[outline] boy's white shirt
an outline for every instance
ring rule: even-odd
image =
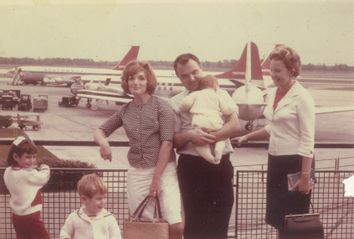
[[[68,216],[63,227],[60,232],[60,239],[121,239],[120,229],[114,215],[109,212],[105,209],[103,209],[94,217],[89,217],[84,211],[84,207],[82,207],[74,211]]]
[[[9,204],[14,214],[19,215],[28,215],[41,210],[42,208],[42,203],[31,207],[31,205],[39,190],[48,182],[50,175],[50,168],[46,165],[42,165],[40,169],[30,168],[16,168],[10,167],[6,168],[4,175],[4,181],[6,186],[9,191],[11,196]]]

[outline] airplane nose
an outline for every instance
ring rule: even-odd
[[[250,120],[254,120],[258,118],[263,114],[263,110],[265,105],[264,103],[263,92],[255,86],[249,85],[248,87],[244,86],[242,86],[235,90],[233,94],[232,93],[232,98],[238,107],[239,109],[239,117],[240,119],[249,121]]]

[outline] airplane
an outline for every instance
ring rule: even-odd
[[[89,83],[77,82],[73,83],[71,87],[71,92],[79,98],[86,98],[87,102],[86,107],[91,108],[93,99],[98,100],[104,100],[114,102],[118,105],[124,104],[128,102],[132,99],[132,96],[125,94],[122,89],[120,85],[122,80],[119,78],[114,79],[101,77],[96,78],[93,76],[83,76],[87,79],[91,79]],[[160,97],[167,98],[171,97],[183,91],[185,88],[175,74],[175,72],[170,70],[153,70],[158,79],[157,86],[155,90],[155,95]],[[231,94],[239,85],[237,82],[233,82],[227,79],[219,79],[219,86],[223,89],[227,91]]]
[[[114,102],[118,105],[124,104],[129,102],[132,98],[132,96],[125,94],[120,86],[121,80],[117,80],[113,81],[109,78],[106,78],[105,83],[102,83],[103,79],[97,79],[85,84],[79,83],[74,83],[71,87],[71,92],[79,98],[86,98],[87,102],[86,107],[91,109],[92,105],[91,103],[93,99],[98,100],[104,100]],[[167,70],[154,70],[158,80],[156,88],[154,94],[160,97],[164,98],[168,98],[173,96],[181,92],[185,89],[184,87],[173,71]],[[220,88],[221,88],[227,91],[231,94],[239,85],[237,82],[233,82],[227,79],[220,79],[218,80]]]
[[[91,109],[92,105],[92,100],[104,100],[113,102],[118,105],[125,104],[132,100],[132,96],[124,93],[120,85],[116,84],[117,83],[110,84],[108,78],[104,84],[101,81],[97,83],[89,83],[80,86],[78,90],[75,82],[71,87],[71,92],[77,97],[81,99],[87,99],[86,107]],[[185,89],[181,82],[173,79],[177,79],[177,76],[171,77],[166,76],[162,78],[161,75],[158,78],[157,86],[154,93],[157,96],[167,99],[181,92]],[[219,82],[220,87],[224,89],[230,93],[234,91],[236,87],[236,85],[226,79],[220,79]]]
[[[139,50],[139,46],[132,46],[120,62],[111,69],[93,68],[85,68],[63,67],[32,66],[19,66],[15,68],[12,83],[12,85],[16,85],[20,83],[26,84],[49,83],[66,83],[67,85],[71,85],[74,77],[85,76],[89,75],[93,76],[115,77],[119,76],[127,63],[132,60],[136,60],[138,55]]]
[[[253,121],[263,118],[263,110],[265,106],[265,99],[268,89],[275,86],[269,82],[272,81],[270,77],[270,60],[268,56],[261,65],[257,45],[252,42],[246,44],[239,60],[231,70],[213,75],[218,78],[220,88],[224,89],[230,93],[235,103],[238,107],[238,115],[240,119],[247,122],[245,126],[246,130],[253,130]],[[90,107],[89,101],[93,99],[112,101],[118,104],[123,104],[129,102],[132,98],[131,96],[124,94],[122,89],[117,85],[115,86],[108,83],[105,89],[101,87],[86,89],[77,92],[77,96],[83,98],[87,98],[88,102],[87,106]],[[172,71],[168,70],[155,70],[158,81],[158,85],[154,94],[166,98],[171,97],[184,90],[184,88],[180,81]],[[324,114],[341,112],[354,111],[354,106],[330,106],[328,107],[316,107],[316,114]],[[268,81],[263,81],[268,76]],[[113,90],[106,90],[113,87]]]

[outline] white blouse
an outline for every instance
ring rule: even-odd
[[[264,111],[264,116],[271,122],[264,128],[270,134],[269,149],[268,148],[269,154],[277,156],[282,155],[300,155],[306,157],[313,157],[314,147],[315,117],[315,110],[313,98],[309,93],[300,83],[296,81],[283,98],[278,103],[277,108],[273,111],[273,106],[277,88],[274,88],[269,91],[267,98],[267,105]]]

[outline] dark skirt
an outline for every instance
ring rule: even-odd
[[[282,231],[284,222],[285,215],[292,214],[308,213],[310,203],[311,195],[302,193],[295,191],[288,191],[287,174],[294,173],[301,171],[302,165],[302,156],[296,155],[290,155],[276,156],[268,155],[267,185],[266,221],[266,223],[274,227],[280,231]]]

